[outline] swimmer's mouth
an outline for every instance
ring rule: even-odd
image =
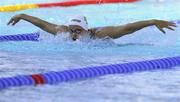
[[[76,36],[74,36],[70,38],[74,41],[75,41],[79,38]]]
[[[74,41],[78,40],[76,38],[72,38],[73,42]]]
[[[74,33],[70,33],[71,35],[70,36],[72,40],[72,41],[76,41],[78,37],[78,35]]]

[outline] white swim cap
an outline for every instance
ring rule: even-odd
[[[68,24],[67,23],[68,27],[70,25],[77,25],[81,27],[85,30],[88,30],[88,24],[87,20],[85,16],[74,16],[70,18]]]

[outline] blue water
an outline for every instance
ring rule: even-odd
[[[96,66],[109,64],[131,62],[165,57],[178,56],[180,55],[180,38],[179,34],[180,30],[179,26],[175,31],[169,31],[164,35],[153,26],[115,40],[103,40],[101,39],[90,42],[73,42],[65,41],[66,37],[65,34],[55,37],[24,21],[20,21],[16,26],[7,26],[6,24],[11,17],[17,14],[24,13],[35,16],[56,24],[65,24],[68,19],[71,15],[82,14],[88,18],[89,26],[94,27],[124,24],[141,20],[155,19],[172,20],[179,20],[180,16],[180,0],[171,0],[163,2],[157,2],[157,0],[145,0],[141,2],[132,4],[115,4],[94,6],[94,5],[65,8],[59,8],[33,9],[9,13],[0,13],[0,35],[17,34],[35,32],[40,32],[41,37],[39,42],[0,42],[0,76],[4,77],[28,74],[41,73],[52,71],[58,71],[89,66]],[[23,87],[10,88],[0,91],[0,102],[12,102],[13,100],[17,102],[60,102],[58,101],[67,102],[124,102],[175,102],[180,100],[180,75],[180,67],[177,67],[172,70],[144,72],[139,73],[115,75],[109,75],[96,78],[71,82],[65,83],[61,83],[57,85],[50,85]],[[27,3],[36,3],[57,1],[61,0],[31,0],[27,1],[15,0],[1,0],[0,6],[5,5]]]

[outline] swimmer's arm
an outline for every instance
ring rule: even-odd
[[[55,35],[59,32],[66,32],[67,30],[67,26],[53,24],[46,21],[40,19],[36,17],[31,16],[24,14],[20,14],[18,15],[17,15],[11,18],[12,19],[8,22],[8,26],[10,24],[14,25],[20,21],[21,19],[29,22],[45,31],[50,33],[54,35]]]
[[[100,37],[103,37],[108,36],[112,38],[119,38],[119,37],[133,33],[143,28],[154,25],[162,32],[165,33],[165,30],[164,32],[163,28],[167,28],[171,30],[175,30],[171,27],[176,27],[176,25],[174,23],[166,21],[160,20],[147,20],[145,21],[141,21],[133,23],[131,23],[121,26],[111,26],[102,28],[100,31],[98,31],[96,35]]]

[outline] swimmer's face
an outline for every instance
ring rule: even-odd
[[[69,27],[69,31],[71,39],[74,41],[75,41],[81,36],[87,32],[86,30],[85,30],[81,27],[77,25],[70,25]]]

